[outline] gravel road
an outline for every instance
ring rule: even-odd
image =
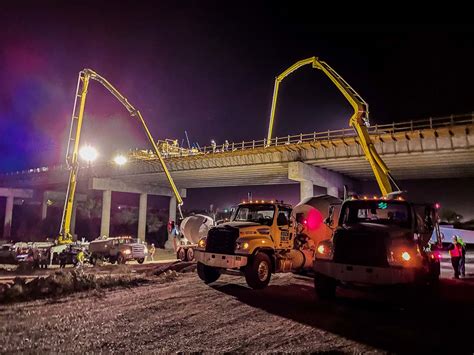
[[[452,350],[450,340],[454,331],[462,339],[467,339],[470,328],[465,322],[472,324],[474,285],[468,281],[463,282],[443,280],[441,298],[426,304],[422,298],[406,306],[374,295],[361,295],[359,291],[340,291],[338,300],[329,302],[316,300],[311,280],[288,274],[274,275],[270,286],[264,290],[254,291],[246,287],[243,278],[225,275],[211,286],[203,284],[195,273],[185,273],[172,280],[157,277],[148,284],[136,287],[78,293],[58,300],[41,300],[0,306],[0,348],[3,353],[20,352],[184,352],[223,352],[227,351],[250,352],[364,352],[391,351],[400,352],[411,351],[436,352]],[[473,352],[473,343],[458,342],[459,351]],[[459,305],[461,310],[455,318],[450,311],[451,304]]]

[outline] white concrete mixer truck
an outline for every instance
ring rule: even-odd
[[[184,261],[190,261],[194,260],[194,251],[200,239],[206,236],[209,230],[214,224],[214,220],[208,216],[200,214],[196,214],[184,218],[180,225],[180,231],[175,240],[175,248],[177,259]]]
[[[302,201],[292,210],[292,206],[278,201],[251,201],[239,204],[230,221],[212,228],[198,242],[195,255],[199,277],[207,284],[216,281],[223,272],[239,273],[245,276],[248,285],[256,290],[268,286],[272,273],[283,272],[290,272],[302,274],[311,274],[317,244],[333,235],[332,230],[325,222],[329,215],[329,211],[338,214],[342,200],[325,194]]]

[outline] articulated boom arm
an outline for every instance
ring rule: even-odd
[[[399,189],[390,174],[390,171],[377,152],[368,132],[369,120],[368,118],[369,114],[368,105],[356,91],[333,69],[325,62],[320,60],[316,57],[312,57],[297,62],[291,66],[278,76],[275,80],[273,96],[268,133],[267,140],[267,145],[271,144],[273,126],[280,82],[287,76],[303,66],[311,64],[313,68],[322,70],[324,73],[336,86],[353,107],[354,111],[349,123],[355,130],[359,138],[360,144],[364,152],[366,158],[370,164],[380,189],[384,196],[390,194],[393,190],[391,183],[399,190]]]
[[[78,159],[79,144],[86,99],[89,83],[91,79],[96,81],[103,85],[128,111],[132,117],[138,118],[153,149],[159,160],[165,174],[176,198],[180,215],[182,218],[181,207],[183,201],[175,184],[152,136],[140,112],[132,105],[128,101],[111,83],[97,73],[90,69],[84,69],[79,74],[73,111],[66,157],[66,161],[70,171],[69,180],[62,220],[59,239],[59,243],[65,244],[72,242],[72,236],[70,232],[71,220],[79,166]]]

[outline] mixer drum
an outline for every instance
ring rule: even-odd
[[[187,240],[193,244],[197,244],[202,237],[206,237],[209,230],[213,225],[215,223],[211,217],[199,214],[195,215],[189,216],[183,219],[181,223],[180,228],[181,232]]]
[[[316,245],[323,240],[330,239],[337,224],[340,212],[342,201],[341,199],[327,195],[318,195],[320,196],[311,197],[304,200],[294,207],[292,212],[292,216],[296,221],[298,215],[302,214],[304,222],[304,229],[303,234],[307,235]],[[333,223],[331,227],[330,227],[323,222],[328,217],[330,206],[334,206]]]

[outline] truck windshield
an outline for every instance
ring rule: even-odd
[[[126,244],[133,243],[133,239],[131,238],[119,238],[118,240],[118,244]]]
[[[263,204],[254,204],[250,205],[245,205],[239,206],[234,216],[233,221],[242,222],[246,221],[249,222],[254,222],[265,225],[271,226],[272,224],[275,211],[275,207],[273,205]]]
[[[351,225],[366,222],[387,225],[397,225],[404,228],[410,228],[411,224],[411,214],[410,216],[408,205],[404,202],[381,200],[377,200],[373,201],[353,201],[346,203],[341,218],[342,224]]]

